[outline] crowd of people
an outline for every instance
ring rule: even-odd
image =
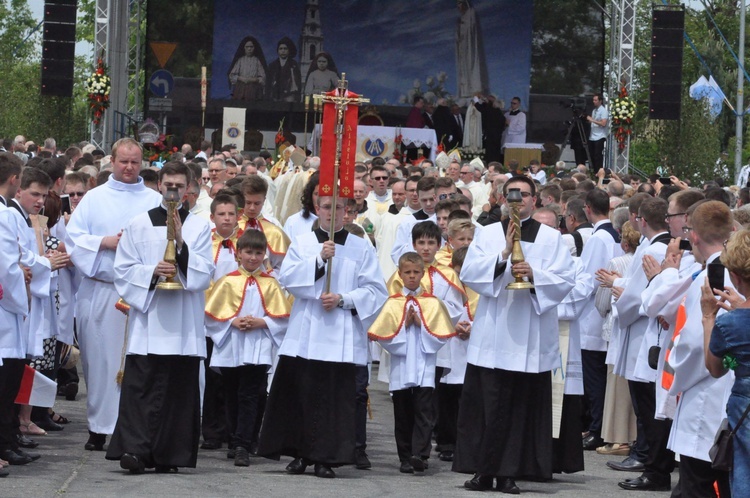
[[[292,458],[285,471],[333,479],[340,466],[372,467],[367,454],[367,391],[373,364],[378,364],[377,381],[387,382],[393,404],[395,452],[402,474],[425,474],[433,451],[456,472],[469,474],[466,489],[520,494],[518,480],[550,480],[554,473],[583,471],[585,451],[624,457],[606,463],[613,471],[637,473],[617,483],[625,490],[672,491],[672,496],[746,496],[750,463],[745,413],[748,402],[747,300],[750,253],[750,189],[746,186],[725,187],[720,178],[694,187],[678,179],[643,178],[559,163],[549,179],[537,162],[528,165],[453,161],[443,170],[424,158],[416,165],[378,158],[355,164],[353,198],[334,197],[320,188],[319,157],[308,157],[301,163],[238,151],[230,145],[214,152],[207,141],[196,152],[188,144],[158,167],[144,163],[142,145],[129,137],[115,142],[109,156],[87,144],[62,150],[49,138],[38,148],[20,136],[4,142],[0,158],[0,286],[0,475],[37,459],[35,436],[63,428],[68,419],[50,409],[14,403],[27,364],[57,382],[61,394],[75,399],[78,381],[75,366],[65,369],[69,350],[79,348],[86,389],[88,436],[84,449],[103,453],[131,473],[167,473],[196,466],[199,450],[223,449],[234,466],[249,467],[251,455]],[[732,473],[714,469],[708,453],[725,416],[736,431]],[[671,481],[678,460],[679,480]]]

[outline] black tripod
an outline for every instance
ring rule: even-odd
[[[570,140],[574,127],[578,132],[589,163],[589,167],[593,168],[593,164],[588,144],[588,141],[583,124],[581,121],[582,117],[575,116],[569,123],[565,138],[561,145],[559,153],[555,161],[559,161],[566,146],[570,144]]]

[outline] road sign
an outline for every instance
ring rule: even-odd
[[[172,112],[172,99],[162,98],[149,98],[148,105],[149,111],[164,112]]]
[[[161,69],[154,72],[151,76],[149,83],[149,89],[151,93],[159,97],[165,97],[174,89],[174,79],[171,73],[166,70]]]

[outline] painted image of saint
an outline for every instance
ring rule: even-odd
[[[269,64],[267,75],[267,89],[266,97],[268,100],[289,102],[299,102],[302,88],[301,75],[300,68],[295,58],[297,54],[297,48],[290,38],[284,37],[277,44],[277,52],[278,58]]]
[[[333,90],[338,85],[339,75],[332,56],[326,52],[320,52],[314,57],[313,62],[310,66],[306,77],[305,90],[306,95],[316,94]]]
[[[239,44],[229,70],[228,77],[233,98],[238,100],[253,101],[263,100],[266,82],[266,61],[261,46],[253,36],[246,36]]]
[[[458,0],[457,4],[460,15],[457,22],[456,39],[457,92],[459,97],[470,97],[479,92],[485,93],[489,88],[489,83],[486,58],[480,24],[474,9],[467,0]]]

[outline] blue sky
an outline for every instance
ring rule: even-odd
[[[456,24],[459,14],[455,0],[383,0],[376,2],[368,0],[320,0],[324,50],[331,53],[339,71],[346,71],[351,89],[379,104],[385,101],[393,104],[412,87],[415,79],[424,84],[427,77],[443,72],[447,74],[446,88],[452,95],[456,91],[455,38]],[[212,98],[225,98],[229,93],[226,77],[227,70],[239,42],[244,36],[251,35],[258,38],[268,63],[276,58],[275,49],[278,40],[287,35],[297,44],[304,19],[304,2],[297,0],[253,1],[215,0],[214,43],[211,94]],[[482,27],[491,91],[508,102],[513,95],[527,96],[529,85],[533,0],[475,0],[470,3],[475,8]]]

